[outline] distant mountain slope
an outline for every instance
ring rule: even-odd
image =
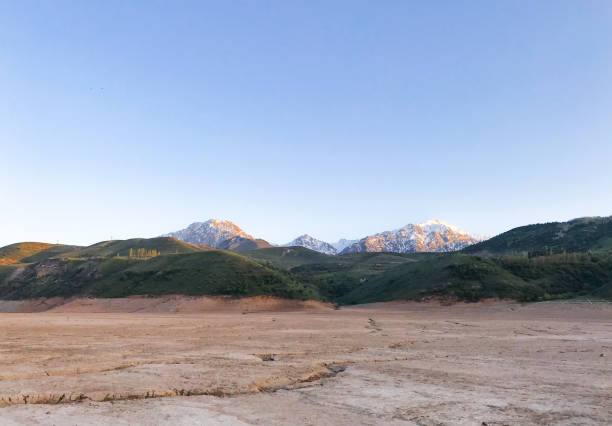
[[[36,242],[24,242],[13,244],[0,248],[0,264],[7,264],[18,263],[26,258],[53,247],[57,247],[62,245]]]
[[[218,249],[234,251],[239,252],[258,249],[268,248],[273,247],[271,244],[264,240],[260,239],[251,239],[238,236],[235,236],[220,243],[217,247]]]
[[[273,247],[273,245],[262,239],[256,239],[249,235],[236,225],[230,221],[226,220],[221,221],[216,219],[211,219],[205,222],[197,222],[190,225],[185,229],[167,234],[165,235],[189,243],[203,245],[224,250],[237,251],[237,252],[256,249]]]
[[[211,219],[205,222],[197,222],[193,223],[184,229],[164,235],[165,236],[175,238],[182,241],[194,244],[198,244],[217,248],[225,241],[232,238],[237,237],[253,240],[254,238],[230,221],[226,220],[221,221],[216,219]]]
[[[321,253],[332,255],[337,253],[337,250],[330,244],[321,240],[312,237],[309,235],[305,234],[298,237],[289,243],[288,243],[283,246],[287,247],[298,246],[304,247]]]
[[[460,250],[480,240],[456,227],[437,220],[431,220],[422,224],[410,224],[397,230],[384,232],[367,237],[345,248],[340,254],[364,252],[389,252],[404,253],[427,252],[446,252]]]
[[[530,225],[518,227],[487,240],[468,247],[462,250],[466,253],[495,256],[513,253],[522,254],[530,253],[541,254],[566,252],[607,251],[612,250],[612,216],[608,217],[588,217],[575,219],[568,222],[556,222]]]

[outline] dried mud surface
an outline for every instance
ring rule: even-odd
[[[509,303],[460,304],[445,307],[435,303],[383,303],[334,310],[323,304],[286,305],[277,300],[209,301],[171,299],[128,302],[84,300],[59,303],[46,312],[0,314],[0,424],[208,424],[406,424],[421,425],[610,424],[612,420],[612,305],[600,303],[544,303],[524,305]],[[107,309],[114,312],[98,313],[86,312]]]

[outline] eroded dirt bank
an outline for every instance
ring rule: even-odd
[[[82,298],[78,297],[68,298],[57,297],[20,300],[0,300],[0,313],[28,313],[51,312],[74,313],[174,313],[231,312],[293,311],[306,310],[333,309],[331,304],[310,300],[283,299],[274,297],[260,296],[237,298],[226,296],[198,296],[168,295],[155,297],[141,296],[134,296],[123,298]]]
[[[542,303],[523,306],[511,303],[463,304],[444,307],[435,304],[389,303],[333,310],[321,307],[294,311],[254,312],[234,307],[201,313],[74,313],[60,312],[0,314],[0,406],[1,424],[419,424],[608,424],[612,419],[612,306],[605,304]]]

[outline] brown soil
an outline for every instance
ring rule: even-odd
[[[238,299],[168,297],[113,300],[76,299],[69,301],[46,300],[44,306],[54,305],[49,312],[0,314],[0,424],[421,424],[609,424],[612,420],[612,304],[545,303],[522,305],[510,303],[460,304],[449,306],[400,302],[336,309],[314,302],[290,302],[267,298]],[[41,302],[0,302],[0,310],[40,309]]]
[[[277,312],[303,310],[326,310],[333,309],[333,305],[313,300],[298,300],[261,296],[238,298],[223,296],[197,296],[169,295],[157,297],[135,296],[124,298],[101,299],[89,298],[43,298],[15,301],[0,301],[0,313],[22,313],[45,312],[80,313],[186,313],[223,312],[238,311],[246,313],[252,312],[273,311]]]

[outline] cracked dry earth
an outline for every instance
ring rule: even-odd
[[[114,424],[207,424],[310,424],[507,425],[556,424],[612,424],[612,304],[545,303],[522,305],[508,303],[440,305],[409,303],[387,303],[340,309],[320,309],[296,312],[264,312],[244,314],[234,311],[193,314],[95,313],[0,314],[0,425],[26,424],[83,425]]]

